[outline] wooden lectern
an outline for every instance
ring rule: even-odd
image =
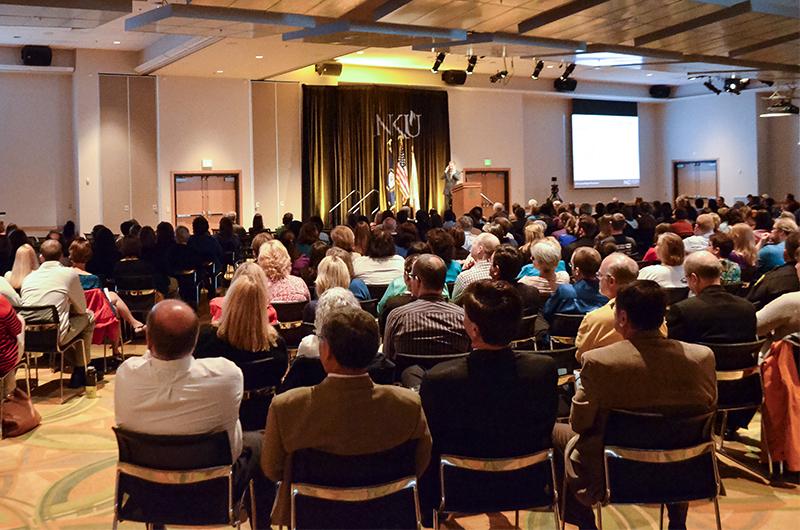
[[[467,182],[456,185],[452,189],[453,212],[458,216],[467,214],[473,207],[482,205],[482,184],[478,182]]]

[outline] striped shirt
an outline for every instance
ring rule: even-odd
[[[0,296],[0,378],[11,371],[17,363],[18,359],[18,347],[17,336],[22,332],[22,325],[10,303],[2,296]],[[2,390],[2,384],[0,384],[0,390]]]
[[[468,285],[476,281],[492,278],[490,277],[491,260],[483,260],[475,263],[470,269],[462,271],[458,276],[455,282],[453,291],[452,300],[454,301],[458,301],[461,295]]]
[[[384,335],[383,352],[388,359],[393,359],[396,352],[417,355],[439,355],[468,352],[472,346],[464,328],[464,309],[446,301],[440,296],[425,296],[391,311],[388,318]]]

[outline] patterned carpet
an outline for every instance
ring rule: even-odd
[[[0,529],[110,529],[113,516],[112,502],[115,478],[116,446],[111,427],[113,423],[113,374],[99,387],[97,400],[78,396],[59,406],[57,381],[45,368],[39,371],[43,384],[34,393],[34,403],[44,419],[41,426],[23,437],[0,441]],[[721,470],[727,495],[720,499],[723,529],[781,529],[796,528],[800,512],[800,490],[766,486],[744,478],[723,466]],[[606,529],[641,529],[658,528],[658,507],[623,506],[603,509],[603,522]],[[512,528],[514,523],[514,513],[458,517],[445,523],[447,528],[481,529]],[[696,503],[690,508],[688,526],[692,529],[714,528],[714,513],[711,503]],[[521,512],[520,526],[527,529],[555,527],[551,513]],[[758,421],[753,421],[754,430],[745,433],[745,439],[758,437]],[[124,529],[144,526],[129,523],[119,526]],[[741,444],[732,444],[741,449],[747,449]],[[134,350],[143,351],[141,345]]]

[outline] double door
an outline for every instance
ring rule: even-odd
[[[484,197],[484,204],[490,206],[495,202],[501,202],[506,208],[510,208],[509,201],[509,170],[505,169],[464,169],[465,181],[471,183],[480,183],[482,186],[482,193]],[[490,213],[491,209],[487,211]]]
[[[673,163],[674,175],[674,192],[676,197],[680,195],[685,195],[689,197],[714,198],[718,197],[718,166],[716,160],[701,160],[699,161],[676,161]]]
[[[189,228],[196,217],[203,216],[207,219],[212,230],[218,227],[220,219],[229,212],[234,212],[240,216],[239,193],[239,172],[198,172],[193,173],[173,173],[174,187],[174,198],[175,226],[183,225]]]

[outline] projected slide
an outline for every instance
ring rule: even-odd
[[[591,114],[572,114],[572,154],[574,187],[582,188],[637,187],[640,182],[638,116],[595,115]]]

